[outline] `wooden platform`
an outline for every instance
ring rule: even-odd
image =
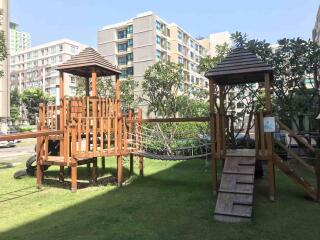
[[[214,215],[214,219],[218,221],[229,222],[234,222],[251,221],[252,217],[253,198],[254,184],[254,179],[255,165],[256,159],[253,154],[249,154],[244,150],[237,155],[235,151],[231,154],[227,154],[223,171],[221,179],[221,182],[217,200]]]

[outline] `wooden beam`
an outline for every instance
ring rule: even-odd
[[[273,156],[273,161],[280,170],[295,181],[298,185],[299,184],[302,188],[313,200],[317,200],[317,194],[315,190],[311,184],[301,177],[296,174],[278,155],[274,153]]]
[[[272,201],[276,200],[275,199],[275,172],[273,160],[273,149],[272,134],[270,133],[265,133],[266,140],[267,146],[267,150],[268,168],[268,172],[269,192],[269,199]],[[265,76],[265,106],[267,114],[265,115],[270,116],[271,116],[271,110],[272,112],[271,105],[271,92],[270,94],[271,88],[270,75],[269,73],[265,73],[264,78]]]
[[[208,122],[210,121],[210,117],[191,117],[189,118],[164,118],[166,119],[156,118],[142,119],[142,123],[160,123],[165,122],[163,123],[178,122]],[[128,123],[131,123],[137,121],[135,120],[128,120]]]
[[[0,141],[12,141],[18,139],[24,139],[41,137],[48,136],[59,135],[63,134],[63,131],[59,130],[48,130],[46,131],[40,130],[36,132],[32,132],[30,131],[21,133],[4,135],[0,135]]]
[[[209,83],[209,89],[210,109],[210,120],[211,140],[211,152],[212,150],[211,159],[211,164],[212,186],[212,190],[214,194],[217,194],[217,166],[215,154],[215,138],[214,119],[215,115],[214,114],[215,110],[214,112],[215,103],[214,105],[215,99],[215,88],[213,80],[210,80]]]

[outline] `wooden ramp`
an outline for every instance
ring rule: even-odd
[[[219,189],[214,215],[214,219],[218,221],[229,222],[234,222],[251,221],[252,217],[253,198],[254,182],[255,165],[256,159],[253,153],[244,154],[244,152],[238,153],[238,154],[234,152],[226,156],[225,163],[221,179],[220,189]]]

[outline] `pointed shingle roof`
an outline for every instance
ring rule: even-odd
[[[268,72],[271,73],[273,72],[272,66],[264,62],[256,55],[248,50],[244,48],[236,48],[231,51],[226,58],[225,58],[213,68],[206,73],[205,76],[210,79],[214,81],[217,85],[228,85],[245,83],[264,82],[264,73]]]
[[[121,73],[118,67],[112,64],[102,56],[94,49],[90,47],[83,49],[79,54],[73,56],[68,60],[61,65],[57,66],[57,70],[75,75],[85,77],[91,77],[92,69],[94,67],[97,73],[97,76],[108,76],[117,74]]]

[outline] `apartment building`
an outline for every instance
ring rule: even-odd
[[[6,131],[7,121],[8,116],[9,118],[10,108],[9,81],[8,72],[9,74],[9,63],[8,58],[1,62],[0,66],[0,70],[3,74],[0,80],[0,130],[4,132]],[[0,31],[3,31],[5,39],[8,47],[9,37],[9,1],[7,0],[0,0]]]
[[[199,43],[203,45],[207,50],[208,48],[208,54],[211,56],[216,56],[217,54],[216,47],[219,45],[227,44],[231,46],[232,42],[231,39],[231,35],[229,32],[225,31],[226,32],[222,32],[214,33],[210,34],[208,38],[203,38],[198,40]]]
[[[28,88],[41,88],[51,96],[55,96],[58,102],[59,96],[55,86],[59,83],[58,75],[58,71],[55,70],[56,66],[71,58],[71,56],[77,54],[86,47],[85,45],[68,39],[62,39],[60,40],[54,41],[41,45],[30,48],[14,53],[11,57],[11,64],[10,62],[11,72],[10,76],[11,80],[11,88],[17,87],[20,92]],[[76,91],[76,79],[70,75],[65,75],[65,94],[71,96],[75,95]]]
[[[206,56],[208,50],[204,47],[194,38],[183,29],[174,23],[168,23],[164,20],[152,12],[146,12],[139,14],[133,18],[123,22],[103,27],[98,33],[98,51],[112,63],[119,66],[121,70],[121,77],[124,78],[131,76],[139,83],[143,82],[145,70],[150,66],[160,60],[169,60],[176,63],[182,64],[184,72],[184,81],[185,79],[184,89],[192,91],[198,88],[208,88],[208,80],[197,72],[197,67],[201,57]]]
[[[314,41],[320,44],[320,4],[317,12],[317,13],[314,29],[313,28],[312,35],[313,41]]]
[[[21,31],[19,31],[19,25],[15,23],[11,22],[10,23],[10,50],[11,54],[15,53],[17,52],[31,47],[31,36],[29,33]]]

